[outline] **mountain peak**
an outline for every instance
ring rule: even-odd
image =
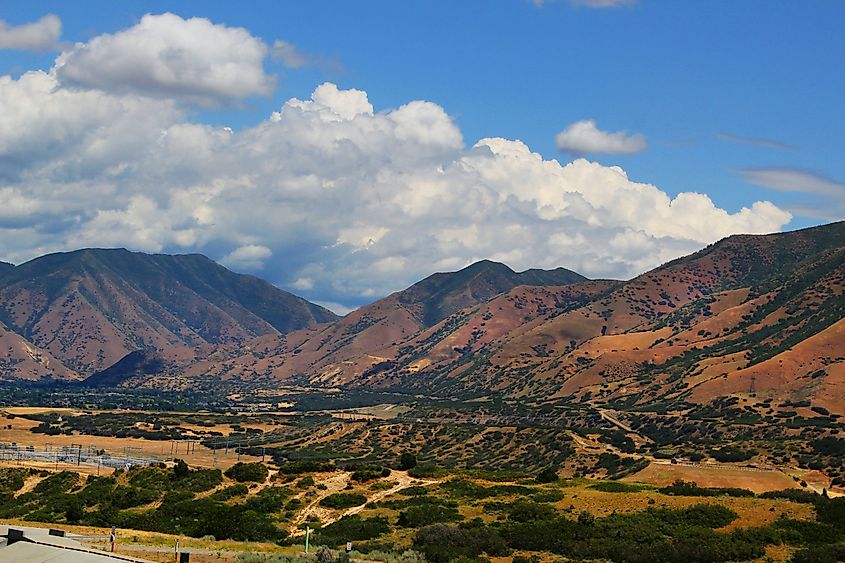
[[[327,310],[252,276],[237,274],[202,255],[151,255],[122,249],[87,248],[76,251],[46,255],[9,270],[0,279],[0,318],[11,328],[35,344],[46,349],[68,366],[83,374],[107,367],[137,348],[163,349],[176,346],[194,347],[206,344],[238,344],[257,336],[288,332],[335,320],[337,316]]]

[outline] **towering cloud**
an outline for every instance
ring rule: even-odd
[[[308,100],[291,99],[259,125],[238,132],[190,122],[178,103],[153,97],[64,86],[61,73],[31,72],[18,79],[0,78],[0,258],[18,262],[47,251],[88,246],[124,246],[147,251],[203,251],[233,267],[260,272],[274,282],[326,301],[354,304],[380,296],[436,270],[455,269],[481,257],[502,260],[517,268],[566,266],[594,276],[628,276],[735,232],[775,232],[791,219],[789,214],[764,201],[731,214],[715,206],[706,195],[684,192],[673,198],[655,186],[631,181],[623,170],[580,159],[565,165],[543,158],[519,141],[488,137],[467,148],[459,128],[441,106],[418,100],[376,113],[365,92],[323,83]]]

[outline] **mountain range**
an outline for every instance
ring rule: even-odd
[[[0,378],[91,379],[89,383],[186,389],[211,382],[271,387],[289,384],[386,390],[460,397],[501,396],[559,401],[581,401],[622,408],[704,402],[720,396],[746,394],[812,402],[845,415],[845,222],[786,233],[733,236],[627,281],[589,280],[569,269],[514,271],[502,264],[483,260],[457,272],[439,273],[342,317],[253,277],[234,274],[205,257],[150,255],[119,250],[90,249],[41,257],[19,266],[0,265]]]
[[[16,352],[4,359],[7,365],[19,361],[28,367],[27,377],[79,378],[112,365],[132,351],[150,348],[188,359],[207,353],[218,345],[243,344],[258,336],[286,332],[336,320],[337,316],[321,307],[283,291],[258,278],[236,274],[201,255],[148,255],[120,249],[87,249],[79,251],[46,255],[5,271],[0,277],[0,328]],[[41,356],[38,360],[30,350],[37,350]]]

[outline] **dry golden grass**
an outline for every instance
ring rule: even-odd
[[[740,516],[725,529],[743,528],[767,525],[775,521],[780,516],[804,520],[814,518],[814,512],[810,505],[779,499],[773,499],[722,497],[687,497],[663,495],[653,491],[646,491],[627,493],[610,493],[594,490],[585,485],[564,490],[567,497],[555,504],[560,511],[571,511],[574,515],[584,510],[598,517],[616,513],[636,512],[656,507],[661,508],[679,509],[702,503],[722,505],[736,512]]]
[[[703,465],[695,466],[653,463],[639,472],[622,480],[665,486],[678,479],[697,483],[701,487],[732,487],[748,489],[756,493],[799,487],[797,483],[787,475],[778,471],[750,470],[721,466],[713,466]]]

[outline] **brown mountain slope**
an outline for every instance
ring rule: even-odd
[[[259,335],[298,329],[337,319],[329,311],[278,289],[257,278],[235,274],[200,255],[169,256],[134,253],[121,249],[89,249],[45,256],[20,265],[0,278],[0,318],[11,329],[56,357],[79,373],[88,374],[112,365],[133,350],[150,348],[160,350],[189,347],[200,352],[204,345],[239,344]]]
[[[732,394],[752,393],[792,400],[810,400],[838,413],[845,409],[840,394],[845,363],[845,341],[839,338],[845,311],[845,222],[795,232],[762,236],[734,236],[626,282],[585,282],[564,286],[516,286],[488,300],[490,267],[456,277],[462,282],[452,285],[439,274],[435,290],[421,282],[319,329],[259,337],[235,354],[223,349],[182,371],[187,387],[202,377],[254,379],[264,385],[290,381],[317,386],[343,386],[464,397],[492,394],[546,400],[584,401],[618,408],[669,403],[677,406]]]
[[[17,379],[36,380],[47,378],[70,380],[79,379],[79,375],[68,369],[48,352],[40,349],[19,335],[11,331],[7,326],[0,322],[0,381],[8,381]]]
[[[760,377],[754,390],[791,396],[829,394],[827,380],[833,381],[845,356],[845,343],[831,336],[825,348],[797,345],[814,336],[824,334],[845,316],[845,222],[777,235],[731,237],[684,259],[678,260],[631,280],[577,308],[523,330],[486,352],[486,358],[464,371],[439,367],[435,387],[458,393],[495,387],[510,395],[572,398],[619,405],[660,401],[704,400],[739,390],[743,384],[733,383],[730,374],[749,379],[742,370],[767,362],[790,349],[803,358],[788,369],[782,369],[779,383]],[[415,381],[433,382],[410,372],[399,378],[413,387]],[[810,367],[819,365],[815,382],[805,380]],[[726,386],[718,383],[728,375]]]
[[[183,373],[189,378],[209,375],[226,378],[238,377],[247,379],[261,376],[279,380],[304,377],[323,385],[353,383],[375,366],[398,359],[400,348],[420,333],[443,322],[445,318],[466,308],[473,307],[520,285],[558,285],[579,282],[586,278],[574,272],[561,268],[547,271],[533,270],[517,273],[503,264],[484,260],[456,272],[435,274],[408,288],[355,311],[334,323],[316,330],[307,330],[279,336],[258,339],[239,355],[232,357],[218,354],[187,367]]]

